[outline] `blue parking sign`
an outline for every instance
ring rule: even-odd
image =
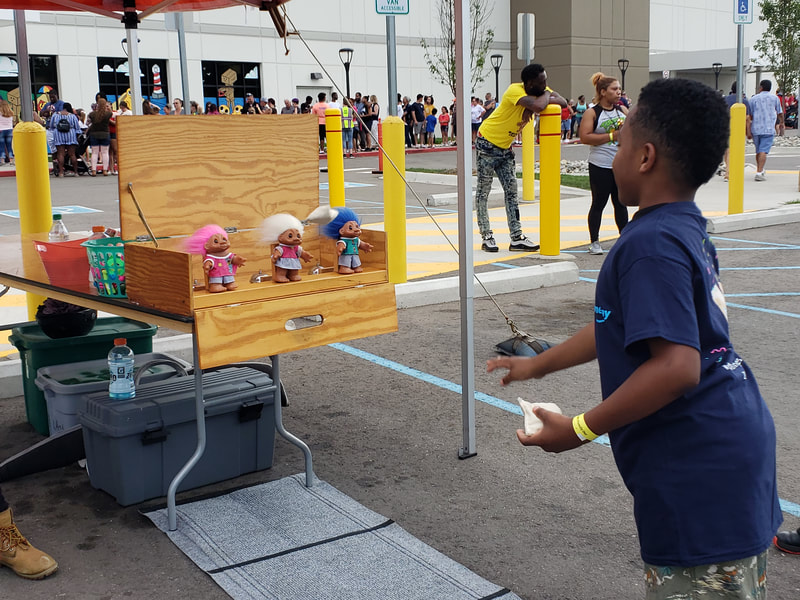
[[[735,7],[734,10],[734,23],[739,24],[749,24],[753,22],[752,5],[753,4],[752,0],[734,0]]]

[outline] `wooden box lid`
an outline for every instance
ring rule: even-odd
[[[118,118],[120,224],[123,239],[130,240],[147,233],[128,189],[129,183],[155,237],[184,236],[210,223],[241,229],[257,228],[265,217],[282,212],[290,213],[302,220],[319,205],[318,123],[315,115],[183,115],[179,116],[123,116]]]

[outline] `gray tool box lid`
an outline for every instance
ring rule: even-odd
[[[108,437],[121,438],[195,420],[195,405],[194,376],[187,376],[143,384],[137,387],[135,398],[128,400],[113,400],[109,398],[107,391],[86,396],[81,401],[78,408],[78,417],[82,426]],[[277,389],[270,377],[263,372],[245,367],[232,367],[202,374],[203,392],[206,417],[237,411],[244,405],[255,403],[272,404]]]
[[[96,360],[49,366],[38,369],[35,384],[42,391],[48,389],[59,395],[76,394],[89,394],[99,392],[109,386],[108,360],[104,358]],[[137,353],[134,358],[135,362],[134,373],[143,365],[152,361],[163,361],[143,376],[142,385],[149,382],[163,380],[172,376],[176,372],[174,367],[169,366],[168,362],[175,362],[188,372],[192,372],[192,365],[178,357],[160,353]]]

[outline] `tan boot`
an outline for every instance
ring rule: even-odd
[[[11,508],[0,513],[0,566],[6,566],[12,569],[19,576],[28,579],[36,580],[44,578],[58,570],[58,565],[52,557],[32,546],[28,541],[19,531],[14,523]]]

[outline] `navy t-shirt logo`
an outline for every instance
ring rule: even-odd
[[[594,309],[595,315],[595,323],[604,323],[610,316],[612,310],[603,309],[602,307],[595,305]]]

